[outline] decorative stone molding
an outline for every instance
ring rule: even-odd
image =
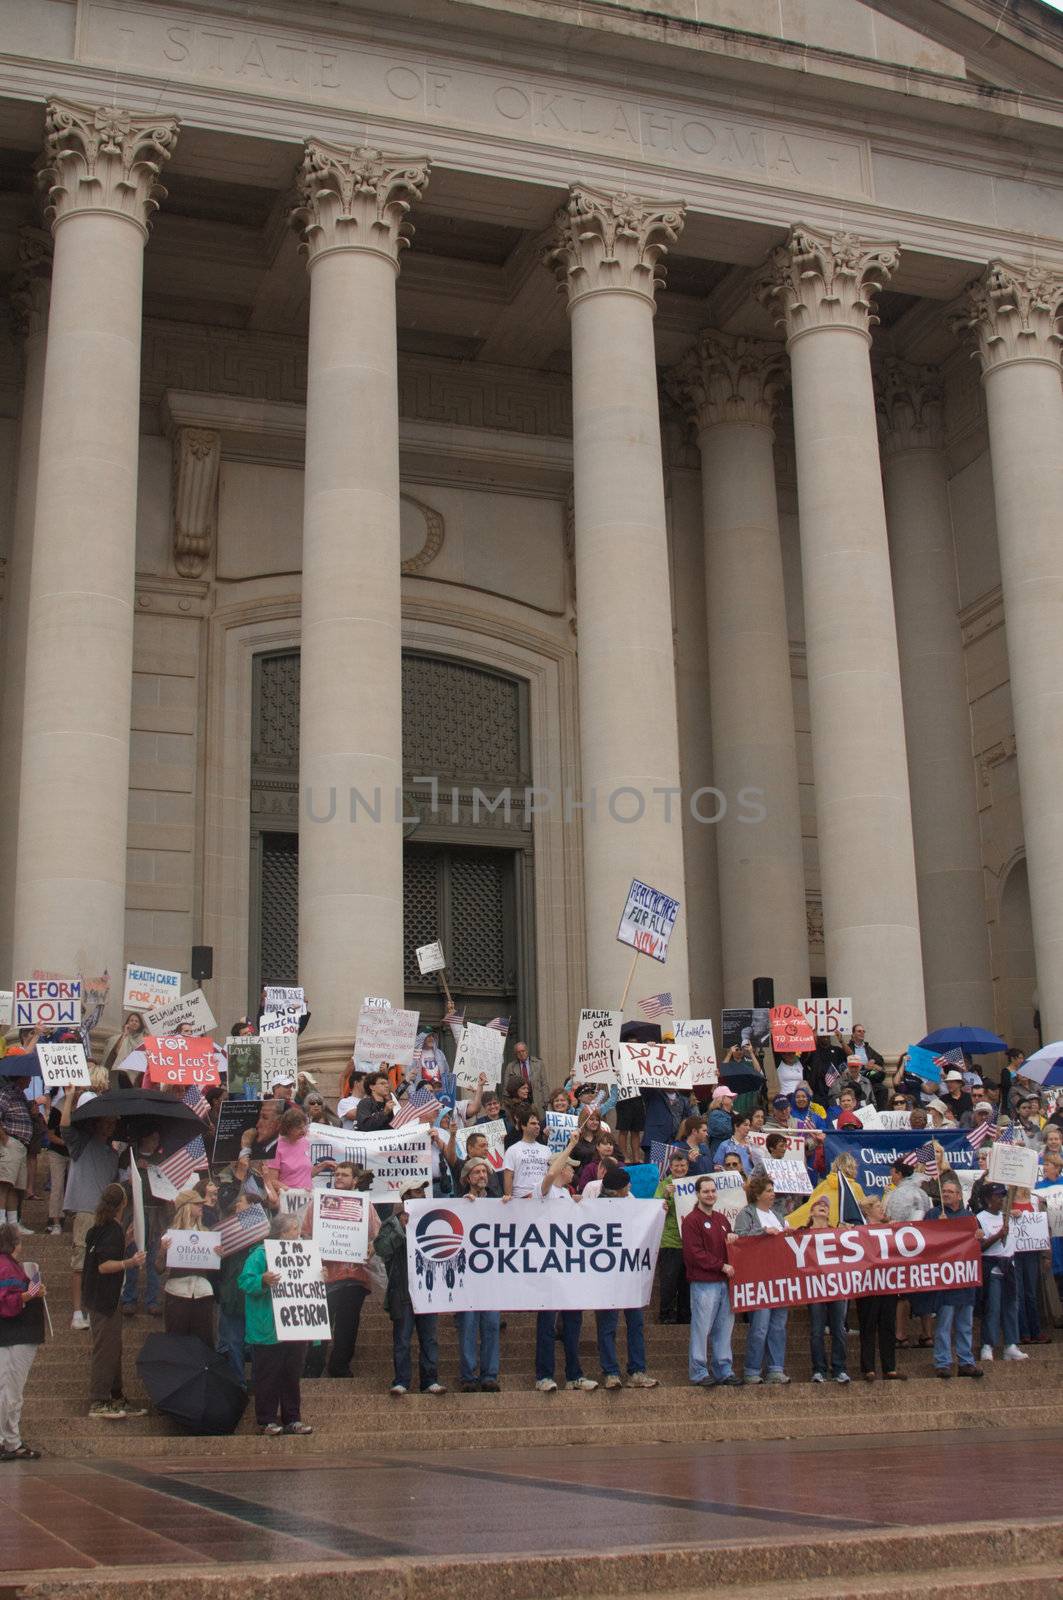
[[[413,507],[423,521],[425,532],[423,543],[414,555],[401,562],[402,575],[416,576],[428,568],[442,549],[445,538],[445,522],[441,513],[419,499],[407,493],[401,493],[399,501]]]
[[[52,262],[52,237],[48,230],[33,226],[24,226],[19,229],[17,247],[17,267],[13,278],[10,299],[15,331],[22,338],[37,337],[45,331],[47,323]]]
[[[297,180],[298,203],[291,212],[292,224],[301,235],[310,265],[323,254],[335,249],[360,249],[386,257],[397,270],[400,250],[407,246],[413,230],[407,218],[412,202],[420,198],[429,179],[429,160],[405,165],[366,145],[355,150],[312,138],[306,142],[304,159]]]
[[[970,344],[984,374],[1017,360],[1047,361],[1058,369],[1063,345],[1063,276],[1039,269],[1017,266],[998,260],[990,263],[984,276],[967,287],[967,311],[948,318],[951,329]]]
[[[900,261],[900,245],[870,242],[847,232],[829,234],[806,227],[794,226],[786,243],[773,250],[753,285],[754,293],[784,331],[790,344],[804,333],[827,327],[846,327],[864,334],[870,343],[870,330],[878,321],[872,300],[889,279]]]
[[[937,368],[916,366],[887,356],[875,376],[876,407],[883,454],[891,455],[914,449],[943,450],[945,442],[944,421],[944,386]]]
[[[672,397],[689,411],[699,432],[721,424],[740,424],[773,428],[778,397],[789,381],[789,368],[783,346],[756,339],[706,330],[699,334],[696,344],[666,378],[666,385]]]
[[[822,953],[825,948],[824,919],[822,900],[818,898],[806,898],[806,930],[810,953]]]
[[[45,214],[54,228],[69,215],[86,210],[108,212],[127,218],[146,234],[150,219],[167,192],[158,179],[163,164],[173,154],[179,127],[178,118],[138,115],[122,108],[88,106],[55,98],[47,103],[44,151],[38,169],[38,182],[45,194]]]
[[[173,452],[174,559],[178,573],[185,577],[199,577],[210,554],[216,529],[216,514],[222,437],[218,431],[194,427],[180,427],[173,434]]]
[[[666,278],[662,259],[681,234],[685,218],[685,202],[659,203],[625,192],[611,194],[584,186],[573,186],[568,203],[555,214],[553,232],[543,250],[543,263],[554,272],[563,291],[567,293],[569,309],[587,294],[603,291],[624,292],[638,295],[655,305],[655,287]]]

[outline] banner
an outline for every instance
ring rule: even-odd
[[[315,1165],[323,1161],[351,1161],[369,1171],[374,1179],[367,1193],[371,1199],[394,1202],[401,1186],[407,1183],[424,1183],[431,1188],[431,1143],[429,1130],[421,1124],[408,1124],[398,1131],[363,1133],[311,1123],[309,1129],[311,1164]]]
[[[420,1013],[377,1004],[363,1003],[358,1016],[354,1056],[358,1062],[378,1067],[383,1063],[406,1066],[412,1064]]]
[[[832,1034],[851,1035],[853,1025],[851,998],[809,998],[798,1000],[797,1005],[814,1034],[830,1038]]]
[[[167,1230],[168,1243],[166,1258],[166,1268],[192,1269],[200,1271],[216,1271],[220,1265],[221,1253],[221,1236],[219,1232],[171,1229]]]
[[[773,1006],[770,1011],[770,1024],[772,1047],[776,1053],[796,1052],[800,1053],[814,1051],[817,1046],[813,1030],[798,1007],[790,1004]]]
[[[81,1018],[81,979],[16,980],[13,993],[14,1027],[40,1027],[48,1031],[62,1027],[79,1025]]]
[[[131,964],[126,967],[122,1004],[124,1009],[143,1013],[154,1008],[165,1008],[180,1000],[181,973],[169,970]]]
[[[366,1194],[317,1188],[313,1196],[313,1240],[318,1247],[323,1260],[364,1264],[368,1254],[368,1230],[370,1202]]]
[[[71,1086],[91,1087],[90,1073],[83,1046],[80,1042],[62,1043],[41,1043],[36,1046],[36,1054],[40,1066],[42,1079],[47,1089]]]
[[[709,1173],[716,1185],[717,1195],[714,1209],[731,1222],[746,1203],[745,1180],[744,1173],[730,1171]],[[673,1181],[677,1222],[681,1222],[697,1203],[696,1189],[697,1177],[689,1177]]]
[[[718,1082],[718,1070],[712,1019],[674,1019],[672,1031],[676,1045],[686,1050],[690,1068],[691,1079],[694,1086],[713,1085]]]
[[[691,1066],[683,1045],[624,1042],[618,1046],[617,1058],[626,1082],[640,1089],[688,1090],[692,1088]]]
[[[987,1175],[990,1182],[1013,1186],[1033,1188],[1037,1181],[1038,1169],[1038,1152],[1018,1145],[1005,1145],[998,1142],[990,1150]]]
[[[901,1295],[978,1288],[983,1277],[977,1225],[973,1217],[954,1220],[817,1230],[809,1228],[740,1238],[726,1248],[735,1273],[731,1281],[731,1303],[736,1314],[766,1308],[786,1308],[880,1294]]]
[[[250,1100],[225,1098],[218,1109],[218,1118],[212,1160],[212,1165],[219,1166],[234,1162],[239,1156],[243,1132],[255,1127],[261,1110],[262,1100]]]
[[[625,1199],[555,1202],[536,1200],[408,1201],[407,1254],[409,1284],[415,1314],[469,1310],[594,1310],[648,1305],[665,1211],[660,1201]]]
[[[475,1088],[479,1086],[481,1073],[486,1074],[487,1084],[492,1087],[498,1085],[501,1075],[505,1045],[505,1035],[494,1028],[471,1023],[462,1028],[457,1046],[453,1069],[459,1087]]]
[[[328,1339],[330,1330],[325,1287],[321,1274],[320,1254],[315,1242],[301,1239],[271,1239],[264,1242],[267,1270],[280,1276],[281,1282],[270,1289],[277,1342]]]
[[[776,1160],[765,1156],[762,1163],[767,1176],[771,1178],[777,1195],[803,1195],[812,1193],[812,1184],[806,1167],[803,1160]]]
[[[547,1147],[552,1155],[558,1155],[566,1150],[572,1134],[578,1129],[579,1121],[578,1115],[548,1111],[545,1114],[545,1130],[547,1137]]]
[[[494,1172],[502,1170],[507,1130],[505,1120],[501,1119],[459,1127],[456,1131],[455,1140],[456,1153],[463,1162],[467,1157],[467,1145],[469,1136],[474,1133],[485,1135],[488,1145],[487,1158]]]
[[[767,1157],[767,1138],[771,1135],[778,1134],[786,1141],[786,1160],[804,1163],[806,1159],[806,1133],[802,1131],[790,1131],[774,1128],[770,1124],[759,1130],[750,1130],[747,1136],[747,1146],[755,1160],[766,1161]]]
[[[856,1183],[868,1194],[882,1193],[892,1182],[891,1164],[900,1157],[913,1152],[932,1139],[943,1148],[948,1165],[958,1171],[978,1169],[977,1154],[969,1144],[963,1131],[956,1129],[928,1129],[901,1131],[862,1131],[858,1130],[830,1131],[826,1134],[824,1149],[828,1170],[835,1158],[844,1153],[852,1154],[857,1162]]]
[[[1024,1253],[1048,1251],[1051,1247],[1048,1212],[1025,1212],[1012,1210],[1009,1222],[1009,1233],[1016,1253]]]
[[[446,965],[445,958],[440,941],[436,941],[416,948],[415,953],[420,974],[426,976],[444,969]]]
[[[619,1047],[622,1012],[604,1009],[582,1009],[580,1015],[572,1073],[572,1083],[577,1086],[586,1082],[610,1082],[615,1075],[612,1053]]]
[[[194,1035],[201,1037],[211,1034],[218,1026],[202,989],[195,989],[176,1001],[148,1011],[144,1016],[145,1023],[149,1032],[157,1035],[174,1033],[183,1027],[190,1026]]]
[[[621,918],[616,939],[661,963],[666,961],[668,944],[677,919],[680,902],[636,879],[631,884]]]
[[[148,1035],[144,1040],[143,1047],[147,1061],[146,1081],[160,1086],[175,1085],[208,1087],[220,1085],[220,1073],[216,1062],[214,1042],[208,1038],[195,1038],[182,1035],[157,1037]]]

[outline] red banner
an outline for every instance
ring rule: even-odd
[[[148,1063],[145,1076],[148,1082],[162,1086],[197,1086],[203,1088],[219,1085],[221,1081],[215,1055],[215,1045],[212,1039],[176,1035],[160,1037],[150,1036],[145,1038],[143,1046]]]
[[[974,1218],[825,1229],[806,1228],[741,1238],[728,1246],[728,1257],[735,1270],[731,1283],[731,1303],[736,1313],[772,1308],[786,1308],[878,1294],[906,1294],[977,1288],[981,1283],[981,1255]]]
[[[815,1036],[804,1014],[797,1006],[787,1004],[771,1007],[770,1021],[772,1048],[776,1053],[814,1051],[816,1047]]]

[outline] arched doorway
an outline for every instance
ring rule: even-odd
[[[1001,893],[997,926],[999,931],[996,964],[999,989],[999,1016],[1007,1043],[1019,1046],[1029,1052],[1037,1048],[1040,1042],[1034,1020],[1037,979],[1026,859],[1015,861],[1008,874]]]

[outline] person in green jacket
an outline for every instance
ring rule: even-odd
[[[665,1201],[666,1218],[662,1234],[658,1259],[660,1304],[659,1322],[689,1324],[691,1319],[689,1286],[684,1269],[681,1235],[676,1213],[674,1187],[675,1181],[688,1177],[689,1163],[686,1151],[674,1151],[670,1156],[668,1173],[657,1186],[654,1196]]]
[[[314,1429],[300,1419],[301,1405],[300,1378],[306,1354],[307,1341],[278,1341],[275,1329],[271,1290],[280,1280],[279,1275],[268,1270],[264,1244],[259,1244],[250,1253],[239,1276],[238,1287],[245,1297],[245,1324],[247,1344],[251,1347],[257,1433],[270,1436],[285,1434],[309,1435]],[[271,1239],[296,1238],[300,1234],[301,1218],[293,1215],[277,1217],[271,1228]]]

